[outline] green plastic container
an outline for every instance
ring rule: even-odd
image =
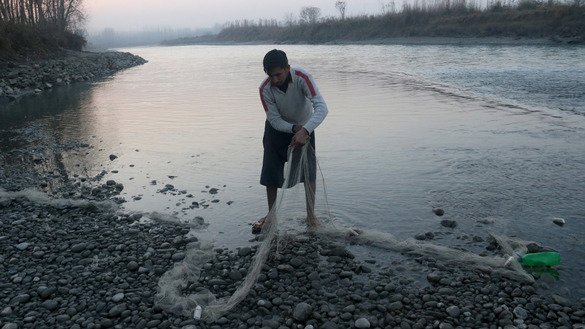
[[[555,266],[559,265],[561,260],[559,252],[540,252],[536,253],[528,253],[521,257],[520,262],[523,266],[534,267]]]

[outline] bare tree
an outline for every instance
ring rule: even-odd
[[[396,13],[396,5],[394,0],[389,0],[391,1],[381,1],[380,3],[383,16],[384,15],[394,13]]]
[[[296,18],[294,14],[289,12],[290,13],[286,13],[284,17],[284,25],[289,27],[295,25],[296,21]]]
[[[83,0],[0,0],[0,22],[13,23],[34,26],[40,26],[48,23],[50,26],[55,27],[62,31],[68,30],[73,31],[79,28],[84,19],[82,8]]]
[[[308,7],[304,7],[301,9],[300,16],[300,22],[308,24],[316,24],[318,21],[320,17],[321,13],[321,9],[317,7],[314,7],[310,6]]]
[[[340,14],[341,20],[345,20],[346,6],[347,5],[346,1],[343,1],[339,0],[341,1],[336,1],[335,6],[337,10],[338,10]]]

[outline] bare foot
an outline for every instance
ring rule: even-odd
[[[252,225],[252,233],[254,234],[260,234],[264,226],[268,224],[265,216],[264,218],[262,218]]]

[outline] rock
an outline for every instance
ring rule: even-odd
[[[431,283],[439,283],[442,277],[439,273],[436,272],[432,272],[427,275],[427,280]]]
[[[51,299],[44,301],[42,304],[43,307],[50,311],[56,310],[59,306],[59,304],[56,300]]]
[[[565,220],[562,218],[554,218],[553,221],[553,223],[557,225],[562,227],[563,226],[565,225]]]
[[[295,306],[293,313],[293,318],[298,321],[303,322],[304,322],[308,319],[312,312],[312,306],[304,302],[301,302]]]
[[[458,306],[454,305],[447,307],[447,309],[446,310],[450,317],[454,318],[458,318],[460,314],[460,310]]]
[[[22,303],[23,304],[29,301],[30,299],[30,295],[28,294],[21,294],[17,296],[13,299],[14,304],[15,303],[20,304]]]
[[[124,293],[119,293],[115,294],[112,298],[112,301],[116,303],[117,303],[124,299],[125,296]]]
[[[113,306],[108,312],[108,317],[117,317],[121,315],[127,308],[126,304],[124,303]]]
[[[30,243],[24,242],[22,243],[20,243],[15,246],[16,248],[20,250],[24,250],[28,248],[30,245]]]
[[[4,317],[9,316],[13,313],[11,312],[13,312],[11,307],[8,306],[6,307],[0,312],[0,316]]]
[[[520,306],[516,306],[513,310],[513,315],[514,313],[515,318],[523,320],[527,318],[528,314],[526,310]]]
[[[229,274],[229,276],[232,280],[237,281],[241,280],[243,277],[240,271],[231,271]]]
[[[388,305],[388,309],[394,311],[400,310],[404,307],[403,306],[402,302],[398,301],[391,303]]]
[[[457,222],[453,220],[442,220],[441,223],[442,226],[450,228],[455,228],[457,226]]]
[[[185,257],[185,253],[183,252],[177,252],[172,255],[172,260],[176,262],[179,261],[183,260]]]
[[[116,159],[117,158],[119,157],[113,154],[111,154],[110,156],[109,154],[109,159],[112,161]]]
[[[243,257],[250,255],[252,252],[251,248],[249,247],[245,247],[238,250],[238,256]]]
[[[366,328],[370,328],[371,325],[368,319],[362,317],[362,318],[357,319],[355,322],[355,327],[359,329]]]
[[[290,260],[290,265],[296,268],[298,268],[302,266],[306,261],[304,258],[300,257],[295,257]]]
[[[87,245],[86,243],[79,243],[77,244],[76,244],[71,247],[71,251],[77,253],[79,253],[86,249]]]
[[[337,329],[339,328],[337,324],[333,322],[329,321],[328,321],[324,323],[318,328],[323,329]]]
[[[18,329],[18,325],[15,323],[7,323],[2,326],[2,329]]]
[[[327,253],[327,255],[353,259],[354,257],[354,255],[349,251],[345,248],[340,246],[336,246]]]
[[[116,184],[117,183],[113,180],[107,180],[106,185],[109,186],[115,186]]]
[[[55,293],[57,289],[53,287],[50,288],[45,286],[42,286],[37,289],[37,292],[40,298],[44,299],[48,299],[50,297]]]
[[[526,245],[527,249],[527,253],[534,253],[541,252],[545,249],[544,248],[536,243],[532,242],[533,243],[529,243]]]
[[[209,191],[210,194],[214,195],[218,193],[218,189],[216,188],[211,188]]]
[[[6,208],[10,206],[12,202],[12,200],[8,199],[0,199],[0,208]]]
[[[438,216],[443,216],[444,214],[444,210],[440,208],[434,208],[432,209],[433,213],[434,213]]]
[[[131,271],[134,271],[138,269],[139,267],[138,263],[135,261],[130,261],[127,265],[127,269]]]

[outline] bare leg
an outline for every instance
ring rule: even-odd
[[[276,201],[277,195],[277,187],[267,187],[269,186],[266,187],[268,205],[268,209],[269,213],[273,208]]]
[[[269,224],[271,218],[273,218],[270,213],[273,209],[277,196],[277,188],[275,187],[266,187],[268,206],[269,209],[268,214],[253,225],[252,232],[255,234],[260,233],[260,232],[264,226],[264,224]]]
[[[316,181],[310,182],[304,182],[306,200],[307,218],[307,223],[310,227],[314,227],[318,226],[318,222],[315,213],[315,201]]]

